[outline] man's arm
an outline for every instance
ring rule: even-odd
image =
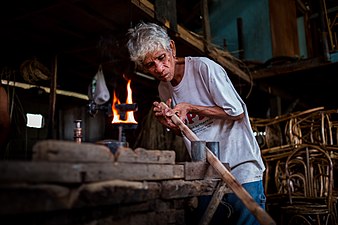
[[[188,113],[193,113],[204,116],[212,118],[224,119],[229,120],[239,120],[243,118],[244,117],[244,113],[240,114],[236,116],[231,116],[226,113],[221,107],[215,106],[202,106],[194,105],[187,103],[180,103],[182,104],[186,104],[188,105],[187,108]]]
[[[240,120],[244,117],[244,113],[242,113],[236,116],[232,116],[227,114],[221,107],[215,106],[201,106],[183,102],[176,105],[172,110],[172,111],[167,113],[167,116],[171,116],[173,112],[174,113],[180,117],[180,119],[184,121],[186,119],[186,115],[189,113],[193,113],[199,115],[218,119],[231,120],[235,121],[236,120]]]
[[[244,112],[236,116],[231,116],[226,113],[223,109],[217,106],[203,106],[193,105],[189,103],[180,103],[176,105],[173,109],[169,108],[163,108],[159,102],[153,102],[154,107],[153,110],[158,121],[163,125],[171,130],[177,134],[180,134],[180,129],[172,122],[171,117],[174,113],[184,122],[188,113],[194,113],[203,116],[214,118],[229,120],[241,120],[244,116]],[[167,105],[170,105],[171,99],[167,100]]]

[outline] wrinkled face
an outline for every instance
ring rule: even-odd
[[[143,68],[153,76],[157,79],[161,81],[170,81],[173,79],[175,71],[175,61],[171,51],[165,50],[161,50],[157,51],[151,52],[146,55],[144,60],[143,63]]]

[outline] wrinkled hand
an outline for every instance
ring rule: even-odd
[[[187,117],[187,114],[192,107],[192,105],[188,103],[183,102],[176,105],[173,109],[169,108],[162,107],[160,103],[158,102],[154,102],[154,109],[155,115],[160,121],[163,124],[170,128],[177,127],[171,120],[171,118],[174,114],[178,116],[183,122],[185,122]],[[167,107],[171,105],[171,99],[168,99],[166,103]]]
[[[187,116],[187,115],[192,106],[191,104],[184,102],[178,104],[172,109],[171,113],[173,113],[177,115],[185,124]]]
[[[175,112],[170,108],[166,108],[161,105],[160,102],[155,101],[153,104],[153,111],[155,115],[159,122],[170,129],[174,129],[175,130],[179,129],[173,122],[171,119],[171,117]],[[166,103],[169,107],[171,104],[171,99],[168,99]]]

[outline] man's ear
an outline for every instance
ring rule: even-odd
[[[172,54],[175,58],[176,56],[176,49],[175,42],[172,40],[170,40],[170,47],[172,51]]]

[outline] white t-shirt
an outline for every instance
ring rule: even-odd
[[[185,57],[185,69],[183,78],[179,84],[173,87],[170,82],[160,82],[159,87],[159,92],[161,100],[165,102],[168,98],[172,98],[173,106],[181,102],[187,102],[195,105],[208,106],[219,106],[229,115],[236,116],[244,112],[245,116],[241,121],[234,121],[210,118],[193,114],[188,114],[186,124],[197,136],[200,140],[209,141],[218,141],[220,145],[220,153],[219,157],[221,162],[229,163],[232,173],[240,183],[247,183],[262,180],[263,173],[265,167],[261,157],[261,152],[251,127],[247,109],[245,104],[233,86],[223,67],[211,60],[205,57]],[[190,141],[183,135],[185,143],[190,155]]]

